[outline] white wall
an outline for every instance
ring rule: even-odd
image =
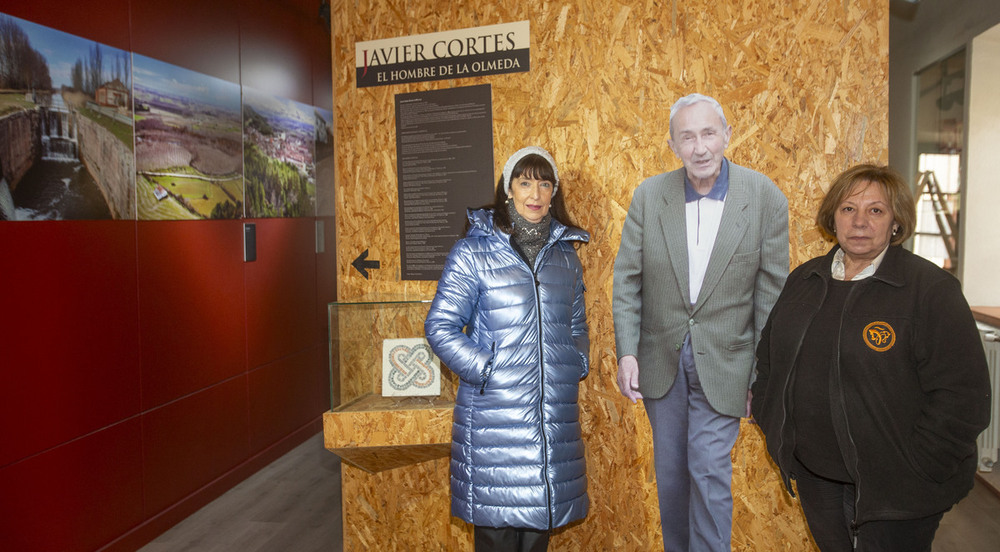
[[[1000,88],[1000,24],[973,39],[970,50],[967,81],[969,85],[967,92],[966,190],[963,201],[959,272],[965,294],[971,305],[1000,306],[1000,217],[997,212],[1000,207],[1000,103],[997,99],[997,92]]]
[[[991,28],[1000,23],[1000,3],[996,0],[921,0],[915,4],[890,0],[889,127],[889,164],[913,180],[917,164],[914,132],[915,76],[917,72],[965,47],[968,57],[965,163],[967,183],[960,223],[960,255],[958,275],[971,305],[1000,307],[1000,217],[995,212],[1000,205],[1000,184],[992,175],[1000,175],[1000,134],[989,127],[1000,128],[1000,102],[987,98],[990,91],[1000,90],[1000,48]]]
[[[969,45],[974,37],[1000,23],[1000,2],[996,0],[921,0],[914,5],[898,0],[890,0],[889,127],[889,164],[911,179],[916,171],[917,161],[913,152],[914,136],[915,74],[929,65]]]

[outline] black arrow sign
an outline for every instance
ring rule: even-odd
[[[369,276],[367,269],[376,269],[380,268],[380,261],[374,260],[370,261],[364,260],[368,258],[369,250],[367,249],[352,262],[352,266],[368,280]]]

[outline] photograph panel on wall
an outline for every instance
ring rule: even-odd
[[[239,219],[244,213],[241,101],[240,85],[135,54],[134,58],[136,187],[139,220]]]
[[[135,218],[134,168],[131,87],[131,53],[0,13],[0,107],[0,196],[0,220],[75,220]]]
[[[257,91],[249,87],[243,87],[243,110],[244,168],[246,203],[246,216],[252,218],[291,217],[307,217],[316,215],[316,171],[314,160],[316,111],[314,107]]]
[[[322,217],[333,217],[335,210],[335,189],[334,185],[335,169],[333,134],[333,112],[314,106],[315,118],[315,149],[314,158],[316,181],[316,215]]]

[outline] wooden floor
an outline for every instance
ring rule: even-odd
[[[342,550],[341,495],[340,461],[337,456],[323,448],[322,433],[319,433],[261,470],[142,548],[140,552],[176,552],[180,551],[213,552],[336,552]]]
[[[314,552],[337,552],[342,550],[340,463],[337,457],[323,448],[322,434],[317,434],[142,548],[140,552],[192,551],[227,552]],[[1000,548],[1000,497],[978,479],[973,491],[943,518],[933,546],[933,552],[997,552]],[[990,483],[1000,488],[1000,470],[987,476]]]
[[[1000,469],[984,476],[985,482],[978,478],[972,491],[950,511],[946,513],[935,536],[932,552],[995,552],[1000,550]]]

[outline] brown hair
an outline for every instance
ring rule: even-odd
[[[835,239],[835,213],[845,199],[856,191],[856,185],[865,182],[875,183],[880,186],[892,211],[894,221],[899,227],[899,231],[892,235],[890,245],[899,245],[911,237],[916,229],[916,208],[914,198],[908,184],[900,174],[890,167],[870,164],[859,164],[844,171],[834,179],[819,208],[816,219],[816,223],[827,237]]]

